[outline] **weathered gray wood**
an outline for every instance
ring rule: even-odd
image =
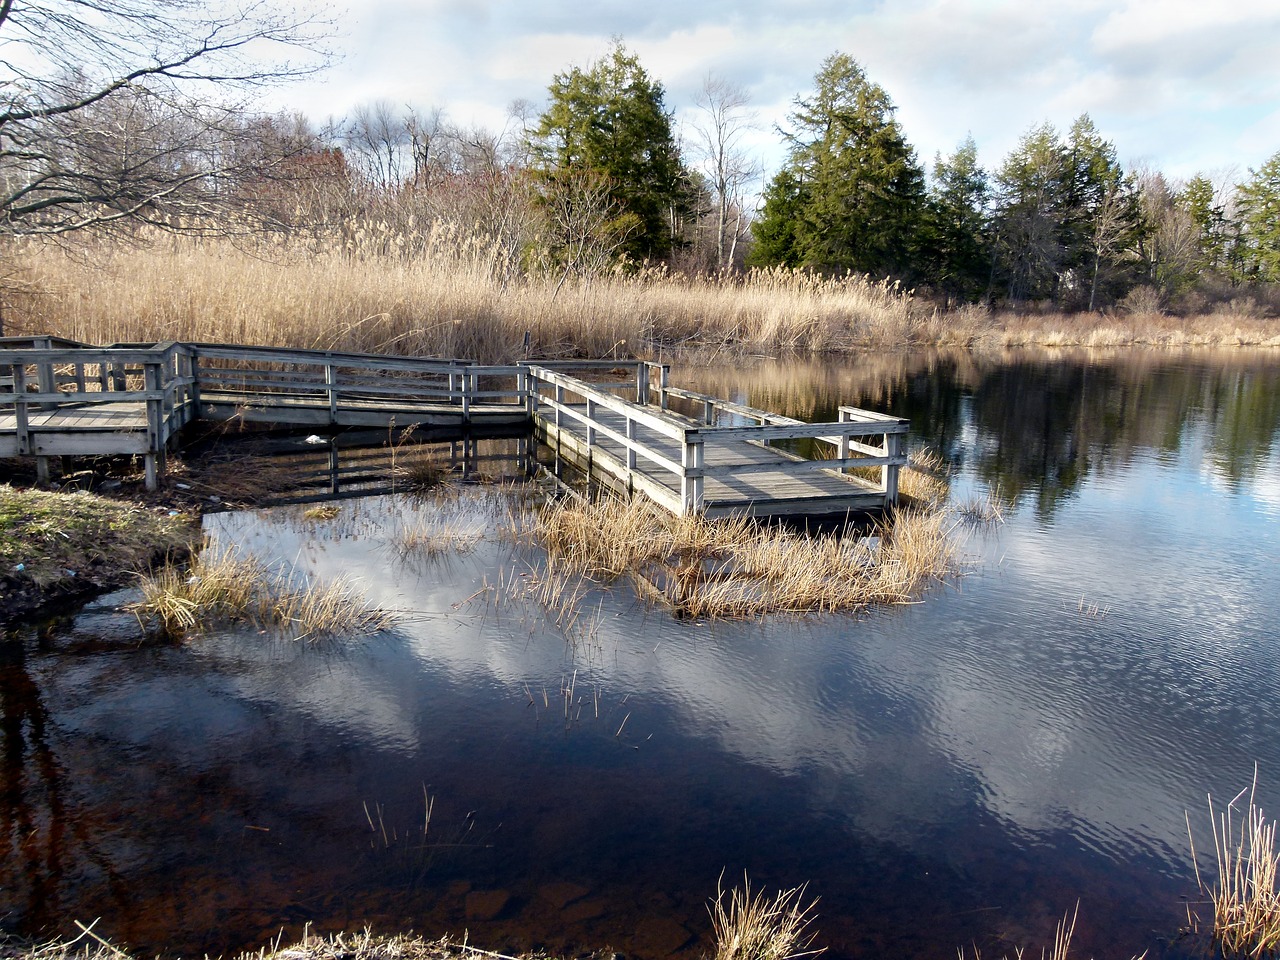
[[[666,365],[635,361],[557,362],[486,367],[470,363],[276,348],[167,343],[80,347],[47,341],[22,350],[0,341],[0,369],[8,370],[11,393],[0,393],[0,450],[40,456],[131,452],[144,456],[149,487],[164,474],[166,452],[181,427],[195,419],[231,419],[308,426],[428,426],[479,422],[515,426],[534,421],[539,435],[615,487],[643,494],[677,512],[780,514],[883,506],[895,501],[906,421],[842,406],[838,424],[811,424],[668,385]],[[769,446],[772,442],[807,438],[834,446],[835,459],[807,460]],[[633,380],[589,383],[569,373],[632,370]],[[672,397],[701,403],[701,423],[664,408]],[[878,467],[880,486],[840,471]],[[756,421],[753,425],[716,426],[720,413]],[[656,379],[657,407],[623,398],[607,391],[625,389],[641,401],[653,398]],[[39,390],[28,391],[27,370],[35,375]]]

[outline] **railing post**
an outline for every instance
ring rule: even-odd
[[[189,356],[189,373],[192,382],[189,396],[192,404],[191,419],[198,420],[203,419],[203,413],[201,405],[200,371],[198,355],[193,349]]]
[[[162,361],[144,361],[144,387],[147,393],[146,405],[147,413],[148,450],[144,456],[146,490],[151,491],[158,489],[158,477],[164,470],[165,445],[167,438],[165,434]]]
[[[45,360],[37,363],[37,384],[39,392],[43,394],[51,394],[57,392],[57,387],[52,360]],[[56,402],[45,402],[39,405],[41,409],[54,409],[58,406]],[[51,348],[51,341],[46,340],[46,348]]]
[[[469,423],[473,395],[476,389],[477,376],[473,368],[465,368],[461,374],[462,396],[462,418],[464,424]]]
[[[564,401],[564,397],[565,393],[563,385],[557,382],[554,391],[556,405],[554,415],[554,422],[558,436],[561,426],[562,419],[561,410]]]
[[[650,380],[650,369],[648,361],[639,361],[637,366],[636,383],[636,403],[642,406],[649,404]]]
[[[19,453],[23,455],[31,455],[31,448],[29,425],[29,408],[25,396],[27,391],[26,384],[25,365],[20,360],[12,364],[13,384],[15,404],[16,435]]]
[[[634,444],[636,441],[636,424],[635,420],[628,416],[625,423],[625,435],[627,440],[626,459],[626,465],[629,472],[635,472],[637,465],[637,456]]]
[[[715,424],[716,420],[715,404],[713,399],[709,397],[703,401],[704,410],[703,413],[703,422],[710,426]]]
[[[681,488],[683,513],[687,515],[699,513],[703,509],[704,489],[704,480],[702,473],[704,462],[704,447],[703,438],[694,430],[687,430],[685,434],[682,449],[682,463]]]
[[[331,360],[326,359],[325,366],[325,383],[329,406],[330,425],[335,426],[338,421],[338,387],[336,369]]]
[[[668,407],[668,400],[667,393],[669,370],[669,366],[662,363],[659,367],[659,404],[661,409],[666,410]]]
[[[882,467],[882,483],[884,487],[886,506],[895,505],[898,499],[899,466],[897,462],[892,462]],[[892,461],[896,461],[900,457],[902,435],[898,433],[885,433],[884,455]]]
[[[851,455],[851,442],[850,435],[842,432],[839,438],[838,459],[842,461],[848,460]],[[849,422],[850,418],[846,409],[841,407],[838,414],[838,419],[840,423],[844,423]],[[848,473],[850,468],[846,466],[841,466],[839,473]]]
[[[586,441],[589,449],[588,456],[590,456],[590,449],[596,445],[596,435],[595,420],[597,408],[597,402],[589,396],[586,397],[586,411],[587,415],[586,428]]]

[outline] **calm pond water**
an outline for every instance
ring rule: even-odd
[[[1055,921],[1079,902],[1078,956],[1187,956],[1198,942],[1177,937],[1197,896],[1184,814],[1208,841],[1205,792],[1229,799],[1259,771],[1259,798],[1266,811],[1280,810],[1280,357],[1242,353],[867,357],[829,364],[760,363],[673,371],[673,380],[809,420],[854,402],[912,418],[913,442],[933,445],[956,467],[955,500],[996,489],[1012,502],[1002,525],[960,527],[969,573],[912,605],[859,616],[716,623],[677,620],[619,587],[590,594],[576,623],[560,625],[529,596],[537,559],[503,536],[503,493],[476,485],[447,501],[386,496],[343,501],[333,521],[307,520],[300,506],[208,516],[210,536],[325,576],[353,576],[377,603],[406,612],[396,629],[356,643],[304,646],[236,630],[176,646],[146,643],[110,597],[71,617],[17,631],[0,649],[0,925],[31,935],[73,934],[75,918],[143,953],[216,954],[319,928],[454,933],[493,949],[612,947],[631,957],[697,956],[711,944],[706,899],[747,872],[757,888],[807,885],[819,902],[819,941],[835,957],[948,957],[972,942],[988,953],[1051,940]],[[390,544],[398,529],[448,514],[469,536],[461,552],[402,558]]]

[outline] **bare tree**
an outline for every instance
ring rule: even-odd
[[[324,63],[319,39],[328,25],[316,19],[279,13],[265,0],[213,6],[193,0],[0,0],[0,232],[56,234],[144,222],[182,230],[203,230],[237,203],[237,186],[250,171],[243,164],[271,162],[261,151],[243,150],[246,109],[226,98],[313,72]]]
[[[733,263],[737,243],[745,231],[744,200],[748,186],[761,175],[761,166],[747,155],[741,143],[745,134],[755,126],[754,116],[748,108],[749,97],[743,88],[723,78],[708,74],[695,102],[704,115],[693,124],[714,204],[717,270],[725,270]]]

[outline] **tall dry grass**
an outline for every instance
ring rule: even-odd
[[[911,343],[1002,348],[1036,344],[1060,346],[1243,344],[1280,345],[1280,328],[1260,310],[1228,305],[1201,316],[1180,319],[1152,311],[1097,314],[1003,313],[971,305],[943,313],[891,282],[862,277],[822,278],[785,270],[763,270],[740,276],[688,278],[656,268],[560,284],[560,276],[511,277],[508,252],[500,245],[462,236],[448,224],[435,224],[411,239],[412,255],[403,255],[389,226],[370,223],[349,231],[348,242],[317,248],[260,242],[250,249],[225,240],[161,237],[146,245],[96,243],[70,248],[31,240],[9,242],[0,252],[6,278],[4,313],[9,333],[51,333],[95,343],[184,339],[461,357],[492,363],[521,358],[526,330],[534,357],[663,355],[740,350],[777,354]]]
[[[744,872],[743,887],[725,891],[722,878],[717,884],[717,895],[708,908],[712,921],[716,942],[715,960],[795,960],[824,953],[826,948],[812,948],[816,933],[810,929],[815,913],[817,899],[805,904],[805,885],[777,892],[772,898],[761,892],[752,893],[750,882]]]
[[[757,617],[777,612],[814,613],[857,610],[872,605],[912,602],[927,586],[958,573],[957,544],[950,535],[951,522],[944,511],[901,509],[871,537],[854,532],[813,534],[783,526],[760,523],[744,517],[717,519],[673,516],[641,499],[625,503],[610,498],[592,502],[552,502],[539,513],[533,531],[553,570],[559,567],[605,582],[622,577],[637,578],[646,593],[660,592],[683,616],[712,618]]]
[[[142,598],[129,607],[141,621],[153,621],[169,636],[180,638],[200,633],[229,622],[243,622],[303,641],[377,631],[391,624],[390,615],[365,603],[344,580],[324,582],[301,580],[289,570],[271,569],[255,558],[243,556],[228,548],[216,546],[206,548],[185,567],[169,564],[141,577]]]
[[[522,357],[524,333],[529,331],[533,355],[548,357],[628,355],[686,344],[747,344],[770,350],[840,348],[880,329],[896,339],[910,330],[921,307],[893,284],[858,278],[826,280],[786,271],[762,271],[745,278],[688,279],[655,269],[560,285],[557,277],[535,276],[512,282],[500,265],[501,251],[477,241],[459,239],[447,225],[436,225],[411,259],[377,253],[387,245],[374,235],[355,242],[354,248],[316,251],[277,246],[247,250],[225,241],[167,238],[147,246],[98,245],[72,250],[31,242],[11,243],[2,253],[28,292],[10,296],[6,311],[11,332],[47,331],[93,343],[185,339],[465,357],[499,363]]]
[[[1213,937],[1225,958],[1246,957],[1259,960],[1280,955],[1280,892],[1277,888],[1277,878],[1280,873],[1280,852],[1276,845],[1277,821],[1267,821],[1256,801],[1257,774],[1253,783],[1238,794],[1220,810],[1216,810],[1211,795],[1208,800],[1217,875],[1213,885],[1206,884],[1196,864],[1196,878],[1201,890],[1208,895],[1214,909]],[[1188,830],[1194,864],[1196,860],[1194,839],[1188,817]],[[1241,812],[1236,805],[1247,795],[1248,807]]]

